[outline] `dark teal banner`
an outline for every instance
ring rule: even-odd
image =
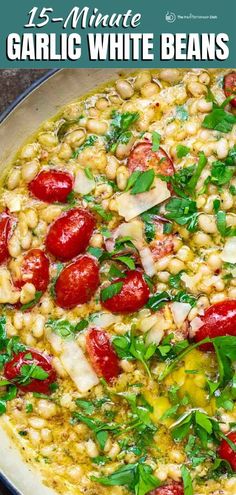
[[[116,2],[109,0],[78,1],[72,0],[22,0],[10,0],[1,7],[0,30],[0,68],[105,67],[200,67],[236,67],[236,32],[235,28],[236,0],[224,2],[213,0],[188,1],[184,0],[120,0]]]

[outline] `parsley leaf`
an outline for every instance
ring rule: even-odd
[[[149,376],[151,375],[148,364],[148,362],[151,358],[155,352],[156,348],[156,344],[151,344],[147,346],[144,339],[142,335],[140,336],[135,336],[133,331],[132,331],[122,336],[115,337],[112,342],[119,357],[124,359],[131,360],[135,359],[141,362]]]
[[[20,369],[20,374],[19,378],[17,378],[18,383],[23,384],[29,384],[32,379],[36,379],[42,381],[43,381],[49,377],[48,373],[40,366],[34,363],[32,364],[23,364]]]
[[[153,311],[157,311],[161,308],[168,302],[172,299],[171,298],[170,294],[165,291],[157,293],[150,297],[146,305],[147,307]]]
[[[190,149],[190,148],[181,144],[178,144],[176,148],[177,153],[177,157],[181,159],[182,158],[184,157],[189,153]]]
[[[101,298],[102,302],[104,302],[109,299],[118,294],[121,292],[123,286],[123,282],[116,282],[112,284],[111,284],[107,287],[101,290]]]
[[[121,262],[127,266],[130,270],[134,270],[135,268],[135,263],[133,259],[131,257],[127,256],[116,256],[116,258],[115,259]]]
[[[33,300],[27,303],[22,305],[21,307],[21,311],[27,311],[27,310],[32,308],[33,307],[38,303],[42,296],[43,292],[41,291],[36,291],[35,296]]]
[[[153,183],[155,177],[155,173],[153,169],[150,169],[143,172],[140,172],[130,192],[133,196],[134,195],[148,191],[149,191]]]
[[[216,382],[210,382],[208,379],[208,384],[210,384],[212,393],[216,392],[217,388],[224,387],[234,378],[234,370],[233,365],[236,360],[236,337],[232,336],[221,336],[223,337],[208,338],[208,337],[201,341],[187,346],[171,361],[168,364],[161,374],[159,376],[159,381],[163,380],[173,371],[189,352],[205,343],[212,343],[215,349],[216,356],[218,364],[219,374]]]
[[[227,184],[231,179],[234,174],[234,169],[229,166],[226,166],[224,162],[220,161],[216,161],[212,163],[211,171],[210,182],[217,186],[221,186]]]
[[[215,104],[213,104],[213,110],[207,115],[205,117],[202,123],[203,128],[213,129],[221,132],[226,133],[230,132],[232,130],[233,126],[236,122],[236,116],[231,113],[227,112],[224,110],[225,104],[227,100],[225,100],[221,106],[219,106]]]
[[[189,470],[185,465],[182,465],[181,469],[181,473],[183,481],[184,489],[184,495],[193,495],[193,488],[192,481]]]
[[[181,277],[182,271],[177,274],[173,275],[171,275],[169,277],[168,282],[170,286],[170,287],[178,289],[180,287],[181,283]]]
[[[152,150],[153,152],[157,152],[160,146],[161,135],[158,132],[154,131],[152,133]]]
[[[122,141],[122,134],[126,132],[130,127],[133,123],[137,121],[139,117],[139,112],[127,112],[121,113],[114,110],[111,115],[112,119],[110,129],[106,135],[106,145],[107,151],[111,151],[114,152],[117,147],[118,141]],[[126,136],[127,139],[127,133]]]
[[[73,324],[67,320],[65,319],[54,319],[50,318],[46,323],[46,326],[50,328],[58,335],[63,338],[69,338],[74,336],[75,334],[84,329],[88,326],[88,321],[85,319],[81,319],[77,324]]]
[[[219,210],[216,215],[216,220],[217,228],[222,237],[229,237],[236,236],[236,228],[235,228],[228,226],[227,227],[226,217],[226,213],[223,211]]]
[[[155,222],[155,218],[158,213],[158,207],[153,207],[140,215],[141,219],[144,223],[145,229],[145,236],[148,243],[149,243],[155,238],[156,232]]]
[[[92,204],[91,206],[92,210],[96,212],[102,219],[108,222],[109,221],[112,219],[113,215],[111,212],[107,212],[102,206],[101,204]]]
[[[125,465],[119,468],[111,474],[107,476],[99,477],[91,476],[92,481],[96,481],[105,486],[126,486],[128,490],[129,490],[137,495],[144,495],[154,489],[160,485],[160,481],[152,474],[153,470],[149,465],[140,460],[140,462],[132,464]]]
[[[230,150],[226,159],[225,160],[226,165],[230,166],[235,165],[236,165],[236,145],[234,145]]]
[[[197,220],[198,216],[196,202],[190,199],[186,198],[178,198],[172,197],[166,205],[167,212],[165,215],[167,219],[174,220],[177,224],[182,225],[186,225],[188,230],[191,232],[195,231],[197,227]]]
[[[200,151],[199,156],[199,160],[195,170],[190,180],[187,185],[187,189],[190,194],[194,194],[193,193],[196,187],[198,181],[200,177],[203,170],[207,163],[207,159],[204,153]]]
[[[51,283],[50,289],[50,293],[53,298],[55,298],[56,294],[55,293],[55,285],[58,278],[60,274],[64,267],[65,266],[61,263],[58,263],[56,266],[56,275],[52,278]]]

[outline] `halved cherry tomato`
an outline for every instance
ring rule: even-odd
[[[5,378],[11,382],[15,383],[19,389],[25,392],[35,392],[42,393],[47,395],[51,393],[50,385],[55,382],[57,377],[56,373],[51,364],[50,357],[40,353],[40,352],[29,349],[14,356],[14,358],[5,365],[4,370],[4,374]],[[46,372],[48,376],[42,380],[35,378],[29,378],[29,384],[27,380],[25,385],[19,382],[23,377],[21,369],[23,365],[31,366],[35,365],[41,368]]]
[[[12,234],[14,225],[16,221],[15,220],[7,211],[5,211],[1,213],[0,218],[0,263],[3,263],[7,259],[9,255],[8,246],[8,242]]]
[[[144,171],[149,168],[153,168],[156,173],[161,174],[167,176],[172,176],[175,172],[174,166],[172,161],[163,148],[160,147],[156,152],[152,151],[152,144],[148,141],[143,141],[145,142],[138,143],[132,150],[128,159],[128,168],[131,173],[137,170]]]
[[[113,283],[122,282],[123,285],[120,292],[116,295],[107,300],[102,302],[103,306],[110,311],[116,313],[129,313],[136,312],[144,306],[148,300],[150,293],[149,288],[143,277],[142,273],[136,270],[126,271],[123,278],[114,279]]]
[[[88,333],[86,340],[86,349],[90,360],[95,371],[99,377],[103,377],[109,383],[117,377],[121,371],[118,357],[114,349],[106,332],[101,330],[93,329]]]
[[[228,461],[234,471],[236,471],[236,453],[231,447],[227,441],[223,439],[220,444],[218,452],[220,458],[224,459],[224,460]],[[232,443],[236,445],[236,432],[232,432],[227,435],[227,436]]]
[[[203,324],[198,330],[195,336],[195,340],[198,342],[202,340],[207,337],[213,338],[216,337],[228,335],[236,336],[236,300],[226,300],[217,303],[208,308],[205,313],[201,319]],[[206,350],[212,350],[213,348],[212,344],[204,344],[203,348]]]
[[[67,172],[56,170],[50,169],[52,170],[44,170],[39,173],[28,185],[30,192],[37,198],[48,203],[59,202],[63,203],[67,201],[68,194],[72,191],[73,184],[73,180],[71,175]]]
[[[79,209],[72,209],[61,215],[50,227],[46,240],[46,246],[48,251],[58,259],[64,261],[68,261],[84,251],[86,249],[95,226],[95,220],[93,215],[87,210],[78,208]]]
[[[37,291],[45,292],[47,288],[49,281],[49,261],[47,257],[43,251],[35,248],[30,250],[24,257],[21,268],[21,279],[14,281],[14,286],[21,288],[24,284],[28,282],[33,284]]]
[[[225,96],[227,97],[231,96],[233,92],[236,92],[236,72],[231,72],[224,77],[224,84],[223,84]],[[234,107],[236,107],[236,95],[235,98],[230,101],[230,104]]]
[[[55,285],[56,302],[61,308],[69,309],[81,304],[87,303],[93,296],[99,285],[99,267],[96,259],[88,255],[81,255],[78,259],[63,269],[58,278]]]
[[[182,483],[176,483],[178,482],[170,484],[161,486],[150,492],[149,493],[148,495],[184,495],[184,492]]]

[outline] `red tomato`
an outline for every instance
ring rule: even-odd
[[[47,257],[43,251],[39,249],[32,249],[25,255],[22,264],[21,268],[21,272],[22,278],[14,282],[17,287],[21,288],[24,284],[28,282],[32,283],[35,287],[37,291],[45,292],[47,288],[49,281],[49,261]]]
[[[29,183],[28,187],[31,193],[37,198],[43,201],[51,203],[55,202],[59,202],[63,203],[67,201],[68,194],[72,191],[73,184],[73,180],[71,175],[67,172],[56,170],[50,169],[52,170],[43,170]]]
[[[12,234],[13,228],[15,223],[15,219],[6,211],[5,211],[1,213],[0,218],[0,263],[3,263],[7,259],[9,255],[8,248],[8,242]]]
[[[230,446],[226,440],[222,440],[219,447],[218,454],[219,452],[219,457],[229,462],[229,463],[234,471],[236,471],[236,453]],[[232,432],[227,435],[227,436],[231,442],[233,442],[236,446],[236,432]]]
[[[103,377],[109,383],[118,376],[121,370],[120,368],[118,356],[117,355],[113,348],[109,338],[106,332],[97,329],[93,329],[87,334],[86,345],[86,349],[90,360],[95,371],[99,377]]]
[[[202,340],[207,337],[213,338],[216,337],[228,335],[236,336],[236,300],[226,300],[217,303],[208,308],[205,313],[201,319],[203,324],[198,330],[195,336],[195,340],[198,342]],[[204,344],[204,350],[212,350],[212,344]]]
[[[46,240],[46,246],[48,251],[58,259],[64,261],[68,261],[84,251],[86,249],[95,226],[95,220],[93,215],[87,210],[78,208],[79,209],[72,209],[61,215],[50,227]]]
[[[176,483],[178,482],[174,483],[173,483],[166,485],[161,486],[150,492],[149,493],[148,495],[184,495],[184,492],[182,483]]]
[[[119,278],[114,280],[113,283],[122,282],[123,284],[121,291],[117,294],[101,303],[105,308],[114,313],[129,313],[136,312],[144,306],[148,300],[150,293],[149,288],[143,277],[141,272],[134,270],[125,272],[125,278]]]
[[[236,91],[236,72],[231,72],[224,77],[224,86],[223,84],[225,96],[228,97],[235,91]],[[235,98],[230,101],[230,104],[234,107],[236,107],[236,95]]]
[[[171,234],[157,234],[155,239],[150,243],[150,247],[153,257],[154,261],[158,261],[161,258],[173,252],[174,246],[174,241],[173,243],[174,236]]]
[[[36,392],[46,394],[51,394],[50,385],[56,381],[56,373],[51,364],[51,361],[49,357],[37,351],[33,351],[29,349],[14,356],[14,358],[5,365],[4,371],[4,375],[6,379],[12,382],[15,382],[20,389],[25,392]],[[44,370],[48,375],[44,380],[40,380],[35,378],[29,378],[29,383],[25,384],[26,385],[17,383],[19,379],[22,375],[21,373],[21,369],[23,365],[27,365],[31,366],[34,365],[38,366]],[[27,359],[27,355],[31,356],[31,358]]]
[[[128,168],[131,173],[137,170],[144,171],[149,168],[153,168],[156,173],[161,174],[167,176],[171,176],[175,173],[173,162],[167,154],[161,147],[155,152],[152,151],[152,145],[149,141],[145,141],[137,144],[133,149],[130,154],[128,161]]]
[[[86,254],[81,256],[75,261],[63,269],[58,278],[55,285],[56,302],[61,308],[69,309],[81,304],[87,303],[93,296],[99,285],[99,267],[96,259]]]

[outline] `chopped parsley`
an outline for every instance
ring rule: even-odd
[[[81,152],[85,150],[86,148],[94,146],[95,143],[97,142],[98,138],[96,135],[89,135],[84,142],[80,147],[75,150],[72,156],[73,159],[77,158]]]
[[[155,176],[155,173],[153,169],[150,169],[143,172],[135,172],[132,174],[130,180],[135,173],[135,181],[133,182],[131,190],[130,190],[130,194],[134,195],[142,193],[150,190],[150,189],[153,184]],[[130,182],[128,185],[130,189],[130,184]]]
[[[32,308],[33,307],[38,303],[42,296],[43,292],[41,291],[36,291],[34,299],[27,303],[22,305],[21,307],[21,311],[27,311],[27,310]]]
[[[50,328],[58,335],[63,338],[69,338],[74,336],[79,332],[85,329],[88,325],[88,320],[84,319],[81,319],[77,324],[73,324],[67,320],[65,319],[55,319],[51,318],[46,322],[46,326]]]
[[[158,132],[154,131],[152,133],[152,150],[153,152],[157,152],[160,146],[161,135]]]
[[[228,226],[227,227],[226,217],[226,213],[223,211],[219,210],[216,214],[216,220],[217,228],[222,237],[231,237],[236,236],[236,228]]]
[[[123,282],[116,282],[112,284],[111,284],[107,287],[101,290],[101,298],[102,302],[104,302],[109,299],[118,294],[121,292],[123,286]]]
[[[184,157],[189,154],[190,150],[190,148],[181,144],[178,144],[176,148],[177,156],[180,159]]]
[[[131,134],[126,134],[131,125],[138,120],[139,116],[139,112],[123,112],[123,113],[113,110],[111,116],[112,118],[110,128],[108,132],[105,137],[106,141],[106,145],[107,151],[115,151],[119,141],[122,142],[125,138],[125,142],[131,138]]]
[[[174,220],[177,224],[181,225],[185,225],[190,232],[194,232],[196,230],[197,226],[198,215],[196,202],[190,199],[184,198],[180,198],[172,197],[166,205],[166,209],[167,213],[165,214],[166,218],[170,220]]]
[[[207,115],[205,117],[201,125],[206,128],[216,130],[224,133],[228,133],[232,130],[233,126],[236,122],[236,116],[231,113],[225,111],[224,108],[234,96],[228,98],[219,106],[213,102],[213,110]]]

